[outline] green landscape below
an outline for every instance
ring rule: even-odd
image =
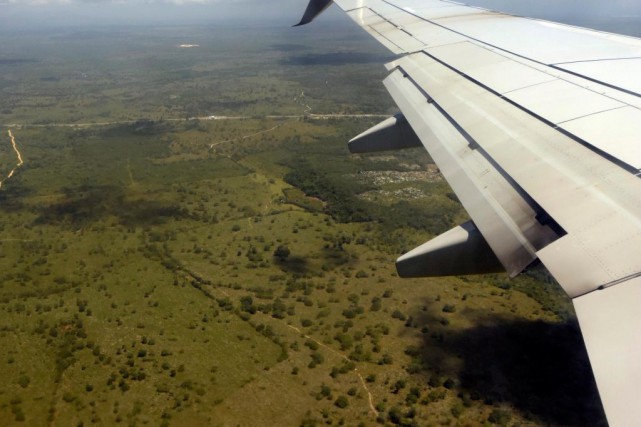
[[[607,426],[570,300],[542,267],[535,267],[513,280],[505,274],[408,280],[397,277],[393,263],[399,255],[469,219],[428,154],[422,149],[366,155],[350,155],[345,141],[397,111],[381,83],[390,55],[356,28],[338,25],[330,31],[299,31],[290,28],[130,27],[106,30],[79,28],[48,32],[0,33],[0,377],[0,425],[42,426],[121,425],[226,426],[402,425],[407,426]]]

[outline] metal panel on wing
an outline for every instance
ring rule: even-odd
[[[469,147],[468,142],[460,133],[434,105],[428,103],[423,94],[410,80],[404,77],[402,72],[396,71],[387,78],[384,83],[414,129],[471,216],[492,249],[511,276],[517,274],[534,260],[536,248],[523,232],[542,240],[539,244],[551,241],[556,237],[552,231],[541,225],[535,219],[536,214],[522,197],[518,193],[487,161],[482,155]]]
[[[610,426],[637,426],[641,416],[641,406],[639,402],[641,378],[641,364],[638,359],[641,352],[641,310],[641,278],[636,278],[622,284],[577,298],[573,302],[595,376],[601,399],[605,408]]]
[[[527,87],[504,94],[510,100],[555,124],[609,110],[624,107],[624,103],[560,79],[556,79],[538,85]]]
[[[516,60],[512,57],[507,57],[503,52],[480,45],[470,41],[424,49],[431,55],[475,80],[499,93],[505,93],[518,89],[533,86],[553,80],[557,77],[549,73],[544,72],[530,65]]]
[[[641,57],[631,57],[612,60],[608,60],[577,62],[556,64],[557,68],[569,71],[596,81],[606,82],[610,85],[636,94],[641,95],[641,64]]]
[[[607,153],[638,170],[641,170],[641,110],[634,107],[627,107],[602,112],[563,123],[561,127]]]
[[[404,27],[417,39],[426,45],[430,47],[444,45],[466,41],[466,37],[433,24],[429,23],[418,18],[414,18],[413,22]]]
[[[445,66],[420,53],[395,61],[468,135],[512,179],[571,236],[565,238],[581,244],[581,252],[570,252],[566,261],[573,261],[568,265],[582,265],[582,272],[591,279],[585,282],[560,283],[572,297],[596,289],[606,281],[615,280],[629,270],[641,271],[641,257],[624,257],[614,260],[603,248],[624,246],[630,250],[641,250],[641,236],[636,233],[641,227],[641,180],[528,113],[507,102],[495,94],[477,85]],[[608,223],[602,220],[606,217],[617,228],[607,231]],[[491,244],[491,240],[479,223],[480,229]]]
[[[371,25],[369,26],[395,45],[402,47],[406,51],[410,51],[410,52],[419,50],[423,48],[425,45],[407,33],[399,29],[391,23],[385,21],[377,24]]]

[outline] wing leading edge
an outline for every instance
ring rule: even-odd
[[[608,421],[613,426],[634,426],[641,418],[641,258],[641,82],[636,76],[641,74],[641,39],[513,16],[442,0],[334,0],[353,20],[399,57],[387,66],[390,73],[383,83],[403,113],[361,135],[349,143],[354,152],[424,145],[474,221],[449,232],[399,258],[396,268],[405,276],[456,274],[490,271],[499,264],[513,277],[538,259],[546,266],[573,300]],[[311,1],[314,12],[328,6],[332,2]],[[309,23],[319,14],[305,12]]]

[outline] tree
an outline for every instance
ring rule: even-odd
[[[277,297],[273,304],[272,309],[272,317],[279,319],[284,319],[285,317],[285,313],[287,309],[287,306],[278,298]]]
[[[347,407],[349,404],[348,398],[346,396],[342,395],[338,397],[334,403],[335,405],[336,406],[342,409]]]
[[[400,423],[402,419],[402,412],[400,408],[396,406],[393,406],[388,412],[388,417],[390,421],[394,424],[400,424]]]
[[[291,252],[289,248],[285,245],[279,245],[274,252],[274,256],[280,261],[282,262],[284,261],[290,256]]]
[[[340,349],[343,351],[350,349],[353,345],[353,340],[351,336],[347,334],[340,333],[336,335],[335,335],[334,339],[340,343]]]
[[[255,314],[256,312],[256,308],[254,304],[253,305],[253,300],[251,296],[244,296],[240,298],[240,307],[242,311],[247,312],[251,314]]]

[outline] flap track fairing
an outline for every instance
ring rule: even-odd
[[[363,153],[419,147],[423,146],[420,140],[408,122],[401,113],[387,119],[364,132],[352,139],[349,143],[349,149],[351,153]]]
[[[478,274],[496,273],[506,271],[480,232],[471,220],[440,235],[400,257],[396,262],[396,266],[399,276],[406,278],[415,277],[427,277]]]

